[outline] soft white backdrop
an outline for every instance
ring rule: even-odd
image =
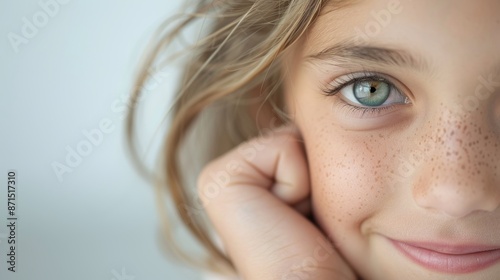
[[[94,1],[66,0],[45,19],[41,13],[46,13],[40,4],[55,0],[0,0],[0,129],[0,279],[52,279],[95,279],[110,280],[199,279],[199,275],[191,269],[167,260],[158,247],[158,221],[152,188],[136,174],[125,151],[124,130],[124,98],[129,92],[135,68],[144,47],[158,24],[165,18],[179,10],[182,0],[122,0]],[[143,139],[151,138],[168,106],[178,73],[175,69],[166,69],[165,78],[156,93],[147,97],[146,121],[143,125]],[[18,170],[17,202],[17,273],[8,272],[6,266],[7,242],[7,191],[6,182],[8,169]],[[73,168],[67,164],[69,150],[75,150],[87,139],[83,131],[95,131],[104,120],[112,128],[90,147],[82,147],[88,154],[78,161],[73,157]],[[66,165],[71,171],[58,177],[53,167],[54,162]],[[22,37],[24,42],[16,46],[11,43],[12,34]],[[32,24],[38,20],[37,30],[24,30],[28,20]]]

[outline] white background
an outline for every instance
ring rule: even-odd
[[[33,17],[42,10],[38,0],[0,0],[0,131],[0,279],[73,279],[131,280],[178,279],[199,279],[199,275],[190,268],[168,260],[160,251],[158,239],[159,225],[153,190],[135,171],[126,152],[124,130],[123,111],[113,111],[112,106],[118,104],[129,92],[138,61],[154,30],[162,20],[179,11],[181,0],[126,0],[90,1],[73,0],[64,5],[24,44],[19,45],[17,54],[9,39],[10,32],[22,36],[23,17],[33,23]],[[7,244],[7,172],[10,168],[18,170],[17,201],[17,255],[16,273],[9,272],[6,268]],[[67,147],[75,151],[79,143],[87,140],[82,131],[97,129],[103,119],[110,119],[114,131],[103,134],[102,142],[92,146],[92,151],[59,180],[52,166],[54,162],[66,164]],[[171,68],[165,83],[161,84],[159,91],[149,97],[143,139],[151,138],[168,106],[177,73]]]

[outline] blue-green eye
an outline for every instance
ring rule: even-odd
[[[385,107],[396,104],[409,104],[409,99],[404,95],[391,83],[384,79],[376,77],[366,77],[350,82],[337,90],[343,100],[355,107],[368,108],[378,108]]]
[[[353,94],[357,101],[361,104],[368,107],[375,107],[383,105],[388,98],[391,91],[391,87],[388,83],[381,81],[371,80],[373,81],[358,81],[353,84]]]

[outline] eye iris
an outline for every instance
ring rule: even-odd
[[[367,106],[373,107],[382,105],[388,98],[390,93],[390,87],[388,83],[377,81],[358,81],[353,84],[353,90],[354,96],[362,105]]]

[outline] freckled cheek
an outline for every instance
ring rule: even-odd
[[[390,182],[386,170],[390,168],[388,163],[384,162],[385,152],[374,143],[368,145],[364,142],[350,143],[332,145],[328,148],[318,145],[308,151],[313,198],[315,214],[320,223],[329,228],[340,224],[344,227],[354,227],[359,228],[360,223],[376,211],[377,207],[381,206],[381,201]]]

